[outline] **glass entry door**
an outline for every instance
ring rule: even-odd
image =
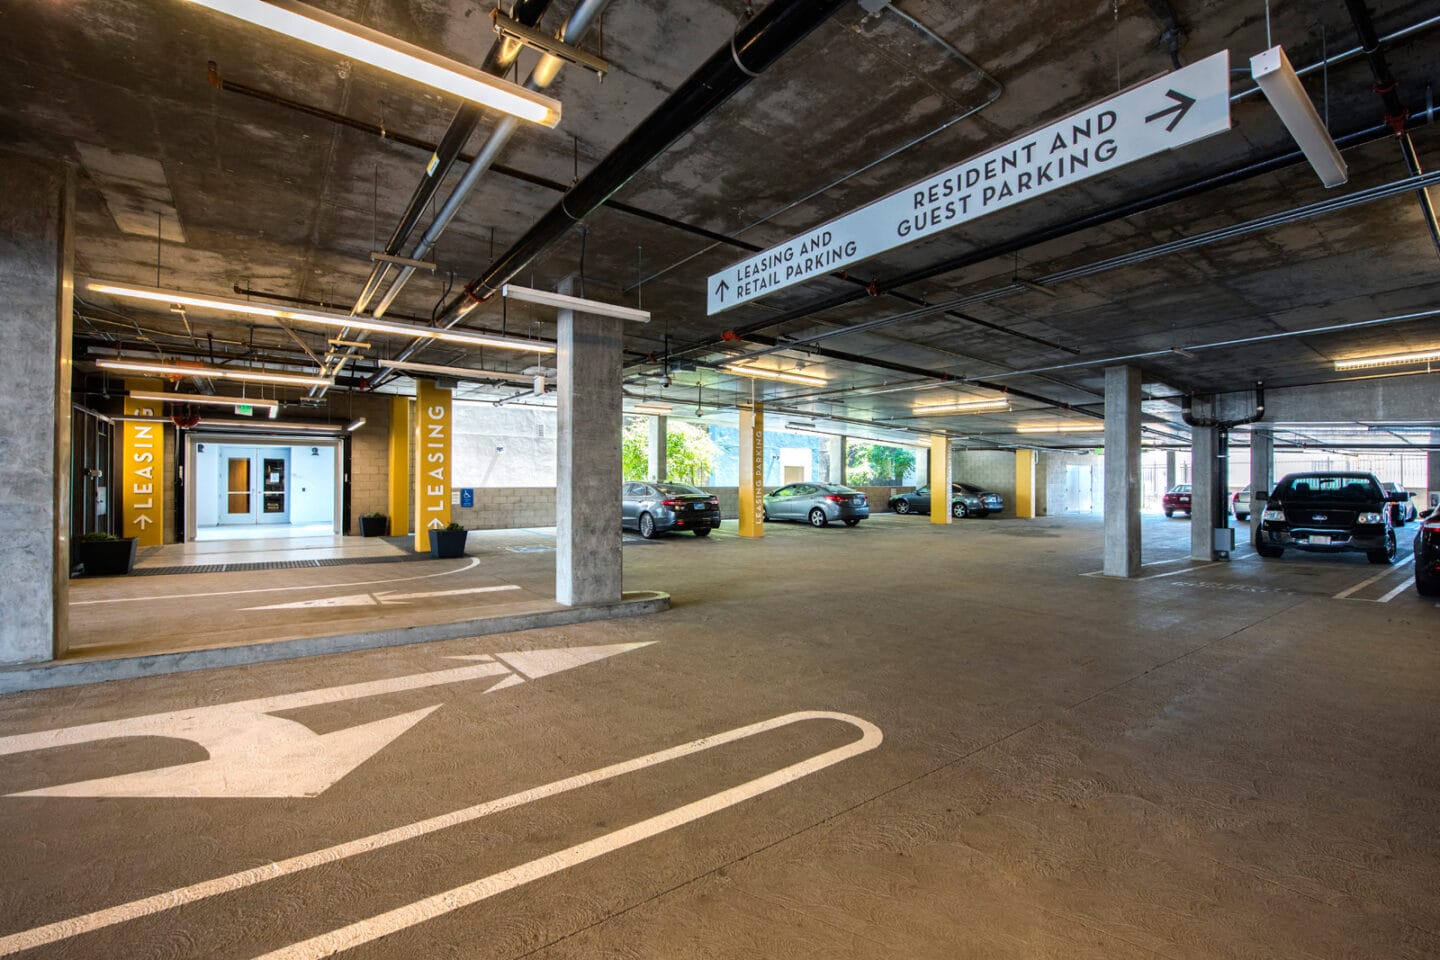
[[[221,501],[218,520],[220,524],[239,524],[288,523],[290,515],[290,452],[288,447],[252,448],[239,448],[223,446],[219,463]]]
[[[219,523],[256,523],[255,452],[232,449],[226,451],[221,460],[221,478],[222,500]]]

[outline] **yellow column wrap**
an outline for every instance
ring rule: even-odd
[[[757,539],[763,536],[764,454],[764,425],[763,404],[756,403],[739,407],[739,536]]]
[[[414,534],[414,547],[417,552],[428,552],[430,548],[429,530],[445,528],[451,520],[452,433],[451,414],[451,390],[437,386],[433,381],[421,380],[417,382],[416,413],[416,459],[415,486],[416,528]]]
[[[409,534],[411,517],[410,506],[409,445],[412,402],[410,398],[398,396],[391,398],[388,443],[388,500],[389,534],[393,536],[403,536]]]
[[[1017,518],[1034,518],[1036,514],[1035,479],[1035,451],[1022,449],[1015,452],[1016,462],[1015,478],[1016,476],[1015,513]]]
[[[164,541],[163,505],[164,501],[164,423],[122,422],[121,482],[120,486],[121,520],[120,537],[137,537],[139,546],[161,546]],[[126,397],[123,408],[126,415],[163,417],[163,405],[153,401],[137,401]],[[146,379],[126,380],[127,389],[153,391],[163,390],[163,381]]]
[[[929,461],[930,481],[930,520],[932,524],[949,524],[952,520],[950,507],[951,467],[950,438],[946,435],[933,433],[930,437]]]

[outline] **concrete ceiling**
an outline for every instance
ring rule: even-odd
[[[1294,147],[1263,97],[1236,100],[1231,132],[1050,194],[849,268],[851,276],[880,282],[962,256],[974,262],[882,295],[783,320],[854,286],[828,277],[787,289],[715,317],[705,316],[705,276],[747,255],[743,248],[605,207],[527,266],[516,281],[544,288],[583,270],[588,295],[652,309],[654,322],[627,328],[629,392],[686,406],[752,397],[800,414],[910,429],[943,427],[985,443],[1017,441],[1017,423],[1095,423],[1101,397],[1104,358],[1183,348],[1138,360],[1150,395],[1246,390],[1257,379],[1273,388],[1336,379],[1335,358],[1440,346],[1440,323],[1432,318],[1352,331],[1203,349],[1203,345],[1436,308],[1440,262],[1413,194],[1392,197],[1054,283],[1054,297],[1029,290],[988,297],[1016,277],[1041,278],[1404,178],[1399,146],[1385,135],[1347,149],[1351,183],[1327,192],[1305,164],[1273,171],[996,256],[986,252],[1030,234],[1285,153]],[[350,308],[421,175],[429,151],[402,141],[439,141],[457,104],[443,96],[176,0],[17,0],[0,9],[1,146],[78,166],[77,275],[218,294],[242,289]],[[903,18],[847,7],[646,167],[613,199],[694,227],[764,246],[780,241],[1171,67],[1152,3],[1042,0],[962,5],[936,0],[901,0],[897,6],[960,50],[1004,87],[997,88]],[[607,153],[734,32],[744,0],[614,0],[604,17],[605,80],[568,66],[550,91],[565,103],[558,129],[523,128],[469,199],[433,255],[440,269],[409,284],[389,316],[429,321],[453,272],[455,289],[481,271]],[[303,361],[293,339],[275,327],[192,311],[185,317],[86,294],[76,328],[89,344],[108,339],[136,351],[202,350]],[[461,61],[480,63],[493,41],[487,6],[463,0],[330,0],[318,6]],[[1227,48],[1237,68],[1267,45],[1263,3],[1172,0],[1183,31],[1182,64]],[[735,380],[713,365],[784,338],[810,336],[958,297],[972,301],[956,310],[835,337],[771,356],[769,363],[827,377],[827,388]],[[1270,29],[1298,67],[1357,45],[1343,2],[1275,5]],[[1357,56],[1307,81],[1337,135],[1375,127],[1384,117],[1366,62]],[[1386,46],[1405,103],[1421,105],[1440,64],[1440,28],[1427,27]],[[913,405],[996,394],[966,378],[1012,390],[1008,414],[916,417]],[[414,360],[521,370],[535,357],[435,346]],[[1371,1],[1381,36],[1440,15],[1435,2]],[[510,334],[554,336],[547,314],[513,305],[502,319]],[[1437,165],[1440,129],[1418,124],[1413,133],[1423,168]],[[465,318],[466,327],[500,329],[501,307],[489,303]],[[226,82],[272,95],[265,100],[206,82],[209,62]],[[555,2],[540,25],[553,32],[574,4]],[[667,337],[675,365],[666,389],[657,361]],[[392,356],[404,341],[372,337],[373,355]],[[325,334],[300,330],[312,351],[324,353]],[[1179,420],[1172,404],[1151,404],[1156,419]],[[750,342],[722,342],[725,329],[753,332]],[[496,120],[489,116],[469,145],[473,150]],[[931,390],[877,389],[927,381]],[[1236,72],[1234,93],[1251,84]]]

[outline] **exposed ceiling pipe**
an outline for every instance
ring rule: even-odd
[[[821,24],[836,13],[850,0],[774,0],[735,31],[731,38],[625,138],[480,276],[466,285],[465,293],[452,299],[439,313],[440,323],[450,327],[567,233],[574,224],[590,214],[653,160]],[[419,340],[404,348],[396,359],[408,359],[417,349]]]
[[[1374,78],[1374,89],[1382,98],[1385,108],[1385,121],[1393,130],[1406,166],[1412,176],[1417,176],[1423,171],[1407,126],[1408,111],[1404,106],[1397,92],[1397,83],[1389,67],[1381,42],[1376,35],[1371,17],[1364,0],[1346,0],[1346,4]],[[1440,255],[1440,227],[1437,223],[1436,211],[1427,190],[1423,188],[1416,193],[1433,244]]]
[[[494,163],[522,122],[517,118],[507,115],[500,120],[422,237],[407,256],[412,259],[424,259],[459,210],[470,191]],[[581,0],[561,30],[560,39],[566,44],[579,45],[595,20],[611,0]],[[548,88],[563,68],[565,61],[546,53],[537,63],[525,85],[528,90],[539,91]],[[415,267],[405,266],[373,311],[374,317],[382,317],[415,272]]]

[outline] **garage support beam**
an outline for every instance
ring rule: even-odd
[[[1136,577],[1141,573],[1142,549],[1140,517],[1141,475],[1141,447],[1140,370],[1131,366],[1108,367],[1105,372],[1104,425],[1104,501],[1103,510],[1105,535],[1103,568],[1105,576]]]
[[[667,455],[668,421],[666,416],[655,416],[650,419],[647,447],[647,480],[654,482],[663,482],[667,480]]]
[[[1432,450],[1427,455],[1427,491],[1417,492],[1416,502],[1417,509],[1428,509],[1440,500],[1440,450]],[[1430,442],[1440,444],[1440,433],[1432,433]]]
[[[1164,490],[1168,491],[1176,485],[1177,452],[1173,450],[1167,450],[1165,454],[1165,473]]]
[[[1220,475],[1219,440],[1219,428],[1211,426],[1192,426],[1191,559],[1208,561],[1215,559],[1214,530],[1221,525],[1217,510],[1217,485],[1226,485],[1226,478]]]
[[[1250,471],[1251,507],[1248,521],[1250,537],[1252,544],[1259,528],[1267,495],[1274,485],[1274,433],[1270,428],[1252,428],[1250,443]]]
[[[844,452],[844,437],[827,437],[822,440],[827,469],[823,478],[824,482],[843,485],[845,481],[843,460]]]
[[[1036,451],[1025,449],[1015,450],[1015,486],[1014,509],[1016,518],[1035,518],[1037,514],[1037,501],[1036,478],[1038,455]]]
[[[410,397],[396,396],[390,400],[390,420],[388,438],[387,501],[389,536],[407,536],[410,532],[410,449],[412,402]]]
[[[557,514],[556,602],[569,605],[619,602],[622,591],[621,533],[616,519],[621,511],[623,410],[622,351],[622,320],[560,309],[557,319]],[[573,295],[574,278],[567,278],[557,286],[557,293]]]
[[[65,652],[68,627],[68,570],[71,499],[71,342],[72,338],[74,179],[72,170],[5,153],[0,158],[0,289],[5,314],[0,321],[0,499],[0,608],[0,664],[48,661]]]
[[[764,471],[764,423],[763,404],[753,403],[738,408],[739,456],[739,511],[738,524],[739,536],[747,538],[760,538],[764,535],[763,520]]]
[[[930,495],[930,520],[932,524],[948,524],[952,521],[950,506],[951,465],[950,438],[946,434],[931,434],[929,446]]]

